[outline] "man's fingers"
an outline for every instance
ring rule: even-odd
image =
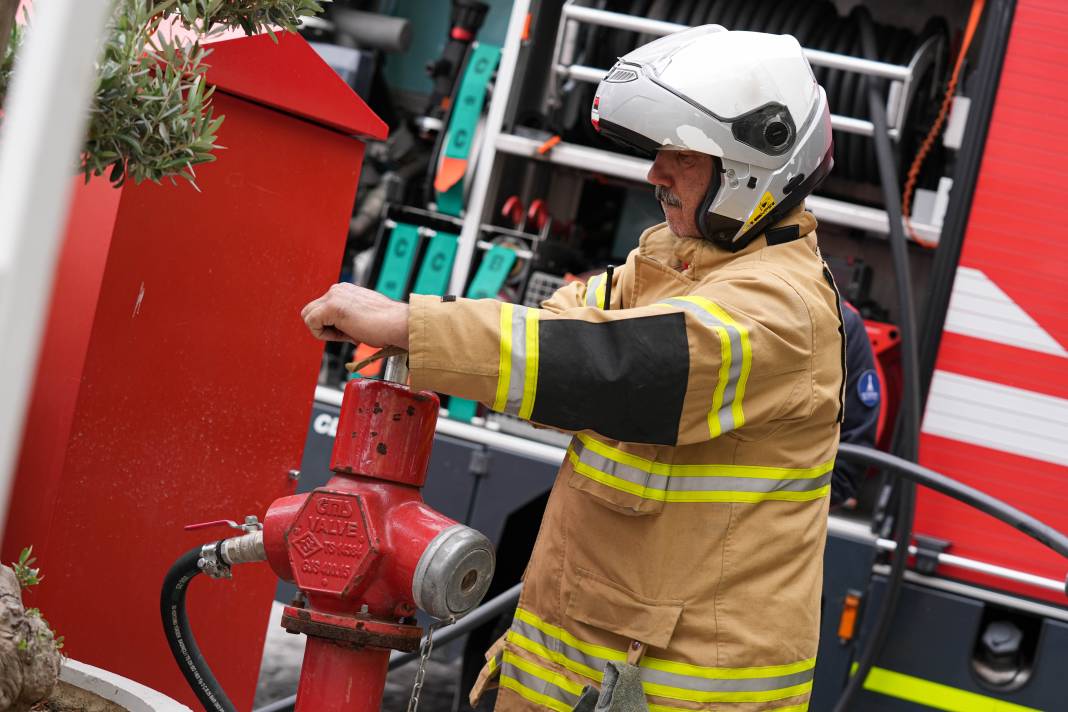
[[[310,311],[320,304],[324,302],[329,294],[329,291],[318,298],[313,300],[303,307],[300,318],[305,319]]]
[[[322,328],[321,332],[317,335],[321,340],[328,341],[338,341],[343,342],[356,343],[352,338],[332,326],[327,326]]]
[[[325,335],[330,331],[340,333],[334,326],[335,316],[335,311],[328,302],[324,301],[310,306],[304,315],[304,322],[315,337],[326,340],[335,340]]]

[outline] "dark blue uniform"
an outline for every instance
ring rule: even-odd
[[[846,338],[846,358],[847,366],[844,421],[841,430],[841,441],[870,447],[874,447],[881,404],[881,386],[875,368],[874,357],[861,315],[849,304],[843,302],[842,312]],[[855,496],[863,478],[865,467],[838,459],[835,465],[832,477],[831,504],[838,505]]]

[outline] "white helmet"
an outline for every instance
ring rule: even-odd
[[[830,117],[826,96],[817,82],[797,40],[792,36],[727,30],[717,25],[704,25],[663,37],[622,56],[599,84],[590,115],[595,128],[603,134],[650,154],[664,148],[696,151],[718,157],[718,169],[696,214],[702,236],[729,250],[738,251],[799,203],[828,173],[833,165]]]

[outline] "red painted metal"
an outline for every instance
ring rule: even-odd
[[[876,446],[886,451],[890,450],[893,433],[893,427],[900,404],[902,384],[900,344],[900,331],[896,325],[888,323],[869,320],[865,320],[865,328],[875,359],[875,369],[882,388],[883,396],[880,400],[880,411],[877,427]]]
[[[379,648],[346,649],[322,639],[309,637],[304,655],[297,695],[295,712],[349,712],[353,710],[376,711],[380,709],[388,666],[389,649]]]
[[[959,264],[980,271],[1062,347],[1068,348],[1068,262],[1065,258],[1063,231],[1051,217],[1063,202],[1064,167],[1068,159],[1068,147],[1051,139],[1046,128],[1068,123],[1068,85],[1061,78],[1068,67],[1068,13],[1062,0],[1018,0]],[[1068,461],[1057,462],[984,446],[981,438],[948,438],[926,433],[921,438],[921,463],[984,490],[1064,531],[1068,531]],[[1063,559],[1013,529],[933,492],[919,491],[915,531],[952,541],[951,553],[1062,580],[1068,566]],[[1035,400],[1068,399],[1068,357],[950,332],[943,335],[935,368],[941,372],[1020,389],[1034,394]],[[950,575],[1064,604],[1065,596],[949,568]],[[1019,426],[1009,411],[1001,422],[976,424],[1011,431]],[[995,311],[979,316],[998,324],[1003,315]],[[967,426],[968,413],[953,414]],[[1022,430],[1020,440],[1034,435]]]
[[[450,37],[455,40],[463,42],[469,42],[474,39],[474,35],[471,31],[459,26],[454,26],[450,31]]]
[[[81,187],[79,178],[57,271],[0,560],[11,561],[20,548],[33,543],[46,580],[29,599],[63,635],[73,657],[132,678],[197,708],[196,701],[169,654],[158,617],[159,586],[169,565],[183,552],[204,542],[203,533],[183,531],[184,524],[265,512],[267,504],[294,491],[288,471],[299,466],[323,346],[309,335],[299,317],[301,307],[337,279],[364,148],[360,141],[323,125],[314,91],[289,95],[284,112],[248,101],[223,87],[215,95],[216,113],[227,117],[220,130],[218,161],[196,167],[200,191],[180,180],[176,186],[130,183],[115,191],[102,180]],[[201,647],[238,709],[251,708],[266,623],[277,580],[267,567],[241,567],[232,581],[195,581],[189,593],[189,614]],[[288,86],[290,72],[318,85],[333,83],[332,95],[350,90],[296,38],[234,41],[231,51],[212,54],[213,70],[234,80],[242,74],[261,74],[264,87]],[[257,42],[259,63],[237,65],[239,42]],[[354,126],[367,117],[366,109],[350,116]]]
[[[348,382],[342,402],[332,464],[335,475],[326,485],[308,494],[281,498],[270,507],[264,521],[264,541],[269,563],[279,577],[294,582],[304,595],[304,605],[286,607],[282,621],[287,630],[309,636],[298,695],[296,712],[378,710],[390,649],[416,650],[422,629],[405,621],[416,613],[412,584],[420,558],[434,538],[457,523],[425,505],[420,492],[430,454],[439,405],[437,395],[378,380],[360,379]]]
[[[300,36],[293,33],[277,32],[277,43],[267,35],[221,41],[210,44],[208,81],[227,93],[334,128],[344,133],[383,141],[388,136],[388,127],[336,74]]]
[[[407,387],[386,382],[355,379],[346,384],[344,399],[353,405],[340,412],[330,468],[336,472],[362,475],[419,487],[423,485],[434,435],[439,403],[436,395],[428,392],[414,393]]]

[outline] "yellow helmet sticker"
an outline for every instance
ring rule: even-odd
[[[770,192],[765,192],[757,205],[745,224],[742,230],[747,230],[764,217],[775,207],[776,201]]]

